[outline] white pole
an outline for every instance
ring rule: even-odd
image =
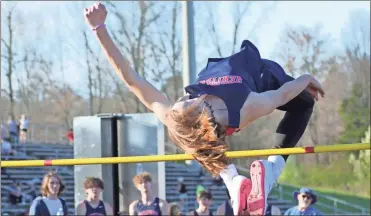
[[[194,27],[194,14],[193,1],[184,1],[182,2],[183,28],[183,83],[184,87],[195,82],[196,80],[196,71],[195,54],[195,50]]]

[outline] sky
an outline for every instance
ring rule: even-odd
[[[253,31],[253,36],[249,38],[259,49],[262,57],[275,59],[274,52],[280,40],[280,34],[286,25],[297,25],[312,27],[318,24],[322,25],[324,32],[330,34],[332,39],[331,51],[335,52],[343,48],[343,43],[341,40],[341,33],[345,24],[348,22],[350,12],[361,9],[367,11],[370,15],[370,1],[299,1],[295,2],[289,1],[277,1],[273,9],[265,11],[263,6],[273,2],[255,2],[251,11],[243,19],[243,23],[247,23],[251,20],[256,20],[261,13],[267,13],[263,23],[264,24],[254,31],[248,27],[241,29],[240,35],[246,35]],[[57,56],[61,53],[55,53],[56,47],[62,47],[62,52],[69,50],[68,54],[64,53],[63,58],[65,74],[58,77],[62,80],[65,80],[74,86],[87,86],[86,72],[80,70],[85,61],[83,52],[82,41],[73,41],[66,44],[61,44],[56,42],[58,37],[71,37],[82,38],[75,35],[81,34],[81,30],[77,29],[86,27],[81,10],[95,2],[78,2],[46,1],[40,2],[28,1],[21,1],[17,6],[24,12],[26,21],[35,20],[40,27],[35,28],[35,25],[22,25],[22,34],[27,34],[27,39],[22,40],[20,43],[40,43],[40,49],[47,53],[51,52]],[[217,27],[222,32],[221,36],[224,41],[232,41],[232,29],[230,25],[233,19],[231,12],[231,5],[235,3],[226,1],[220,2],[217,8],[219,22]],[[196,50],[196,57],[198,61],[203,61],[210,57],[218,57],[216,56],[210,56],[210,50]],[[3,9],[9,7],[9,3],[1,1],[1,9],[3,15]],[[1,79],[2,87],[5,83],[5,74],[2,66]],[[35,39],[38,35],[43,35],[42,41]],[[195,20],[196,31],[201,24]],[[89,39],[94,40],[93,35],[88,35]],[[238,44],[243,40],[240,37]],[[196,10],[202,10],[197,7]],[[79,91],[78,87],[74,88]],[[197,67],[197,71],[201,69]],[[87,92],[80,92],[84,94]]]
[[[258,33],[257,45],[260,51],[262,56],[272,57],[275,45],[279,42],[279,34],[286,24],[293,25],[299,25],[311,27],[317,24],[317,23],[323,26],[325,32],[329,33],[333,39],[334,45],[339,47],[341,46],[340,35],[342,28],[348,20],[349,13],[360,8],[366,10],[370,13],[370,1],[310,1],[278,1],[275,9],[270,11],[268,18],[269,21],[264,23]],[[221,2],[219,13],[224,15],[223,11],[227,10],[234,3],[226,2]],[[227,26],[232,20],[231,15],[227,13],[225,17],[222,20],[221,26]],[[231,30],[229,27],[222,31],[227,32]]]

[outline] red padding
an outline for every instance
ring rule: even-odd
[[[305,147],[305,153],[314,153],[314,147]]]
[[[44,166],[52,166],[52,160],[44,160]]]

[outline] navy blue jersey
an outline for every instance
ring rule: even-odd
[[[86,208],[86,212],[85,216],[105,216],[107,215],[106,212],[105,208],[104,203],[103,201],[100,201],[98,206],[95,208],[92,207],[87,200],[84,200],[84,201]]]
[[[149,215],[154,216],[161,216],[161,210],[159,204],[159,199],[157,196],[154,201],[150,204],[152,205],[144,205],[140,199],[138,202],[135,210],[135,214],[139,216]]]
[[[244,40],[241,46],[241,50],[235,54],[225,58],[209,58],[206,67],[199,73],[197,82],[186,87],[185,91],[190,95],[190,99],[198,97],[205,94],[213,95],[223,100],[227,107],[229,120],[228,124],[228,128],[238,129],[240,125],[240,111],[250,92],[262,92],[268,90],[272,84],[272,80],[278,81],[279,83],[283,83],[287,82],[286,74],[278,64],[272,61],[263,59],[261,57],[258,49],[249,40]],[[272,79],[273,76],[277,79]]]
[[[193,211],[194,216],[199,216],[196,210]],[[212,212],[209,210],[209,212],[208,216],[213,216]]]
[[[225,216],[234,215],[233,210],[228,199],[227,201],[226,199],[225,204],[225,215],[224,213]]]

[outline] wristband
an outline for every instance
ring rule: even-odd
[[[107,26],[103,23],[104,24],[100,24],[95,27],[91,30],[96,31],[99,29],[97,28],[99,28]]]

